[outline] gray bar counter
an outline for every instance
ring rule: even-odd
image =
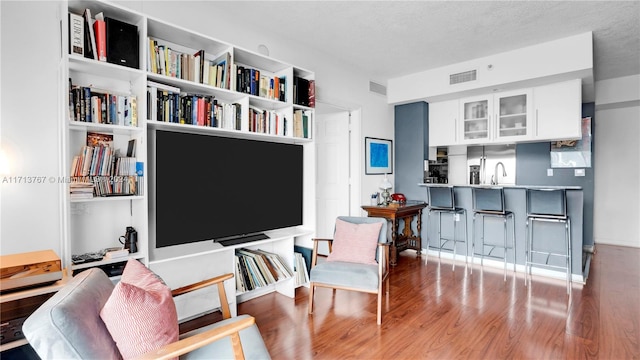
[[[526,198],[526,189],[541,189],[558,188],[566,190],[567,204],[567,213],[571,220],[572,268],[573,282],[584,282],[586,278],[583,273],[583,212],[584,200],[582,188],[578,186],[534,186],[501,184],[496,186],[504,188],[506,210],[514,212],[516,251],[515,261],[519,272],[523,271],[525,260],[526,226],[527,215]],[[486,185],[457,185],[420,183],[419,186],[454,186],[455,206],[467,209],[467,253],[471,256],[473,229],[473,214],[472,187],[490,187]],[[564,242],[564,226],[556,223],[537,224],[535,226],[535,242],[541,246],[552,249],[562,249]],[[437,233],[437,218],[428,219],[428,207],[424,212],[422,242],[424,248],[426,248],[426,236],[435,240]],[[502,225],[498,226],[486,226],[485,231],[485,240],[490,241],[502,241],[503,236]],[[452,220],[443,216],[443,234],[453,234]],[[463,261],[464,247],[456,249],[456,261],[458,265]],[[509,271],[513,271],[513,260],[512,251],[508,251],[507,258]],[[556,269],[549,271],[554,275],[565,276]],[[462,235],[464,227],[458,225],[458,236]],[[534,266],[533,273],[545,274]],[[508,226],[509,240],[511,236],[511,225],[509,221]],[[475,243],[479,244],[479,234],[477,234]],[[477,229],[480,230],[480,224],[476,223]],[[476,245],[476,254],[479,249]],[[480,259],[476,257],[476,263]]]

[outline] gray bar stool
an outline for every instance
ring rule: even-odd
[[[567,213],[566,198],[566,193],[565,189],[527,189],[527,220],[526,225],[527,229],[525,271],[525,287],[528,281],[531,285],[531,272],[532,266],[537,266],[549,268],[556,268],[566,270],[567,293],[570,294],[572,280],[571,233],[570,219]],[[544,245],[538,243],[534,237],[534,222],[552,222],[564,224],[565,229],[564,234],[564,243],[561,252],[559,246],[554,248],[553,244],[548,243]],[[561,259],[564,265],[556,265],[556,263],[549,263],[550,259]],[[536,260],[542,260],[539,258],[544,258],[544,262]],[[543,239],[550,239],[546,235]]]
[[[448,242],[453,242],[453,263],[452,270],[455,270],[456,245],[460,242],[465,244],[465,270],[468,264],[467,237],[467,217],[466,209],[455,206],[454,186],[427,186],[428,198],[428,216],[430,220],[432,213],[438,214],[438,247],[437,245],[439,259],[442,250]],[[453,236],[450,238],[442,236],[442,213],[451,215],[453,222]],[[461,220],[455,216],[460,214],[464,215],[464,234],[461,238],[456,237],[457,223]],[[430,247],[430,237],[428,230],[427,235],[427,252]],[[425,259],[425,265],[428,260],[428,253]]]
[[[504,272],[504,279],[506,282],[507,264],[507,251],[513,248],[513,254],[514,274],[516,270],[516,253],[514,213],[505,209],[504,194],[504,189],[501,187],[472,187],[473,207],[473,212],[472,261],[472,267],[474,257],[476,253],[475,247],[476,241],[475,237],[476,229],[476,217],[482,218],[482,231],[480,232],[481,260],[481,267],[485,256],[489,257],[500,258],[499,256],[491,253],[497,248],[503,249]],[[485,217],[492,217],[502,219],[504,223],[503,243],[492,242],[488,244],[485,243]],[[511,244],[508,243],[507,219],[511,219],[512,229]],[[490,248],[488,254],[484,254],[486,246]]]

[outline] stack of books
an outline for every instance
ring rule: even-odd
[[[119,247],[117,248],[108,248],[103,251],[104,253],[104,259],[107,260],[119,259],[123,258],[127,258],[129,254],[129,250],[125,249]]]
[[[73,182],[69,184],[70,188],[70,199],[88,199],[94,197],[94,186],[92,182]]]

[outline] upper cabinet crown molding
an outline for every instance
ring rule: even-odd
[[[591,84],[593,80],[593,36],[591,31],[582,34],[472,60],[395,78],[389,80],[387,86],[387,100],[389,104],[399,104],[420,101],[434,102],[477,95],[490,92],[497,88],[501,90],[518,89],[548,84],[573,79],[582,79],[584,84]],[[450,84],[451,75],[463,73],[475,70],[475,80]]]

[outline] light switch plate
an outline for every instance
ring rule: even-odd
[[[553,169],[549,168],[548,170],[547,168],[547,176],[553,176]]]
[[[574,176],[585,176],[585,169],[575,169],[574,172]]]

